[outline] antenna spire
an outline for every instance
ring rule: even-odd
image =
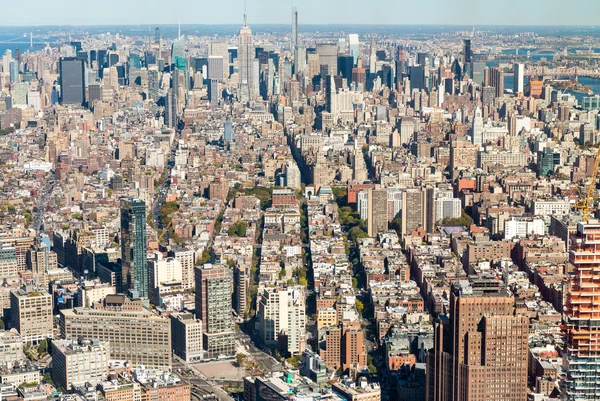
[[[178,31],[178,39],[181,39],[181,22],[179,18]]]
[[[244,26],[247,26],[247,1],[245,0],[244,3]]]

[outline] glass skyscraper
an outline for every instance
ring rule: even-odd
[[[122,290],[135,290],[140,298],[148,298],[147,250],[146,241],[146,205],[144,201],[131,198],[121,200],[121,240],[122,262]]]
[[[60,100],[62,104],[84,105],[86,101],[85,96],[85,83],[84,60],[79,58],[71,57],[65,57],[60,60],[60,75],[61,95]]]

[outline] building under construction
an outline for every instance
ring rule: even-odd
[[[573,267],[573,273],[570,277],[570,286],[567,297],[565,322],[567,334],[567,343],[566,348],[568,365],[568,369],[565,386],[566,399],[574,401],[585,400],[600,400],[600,222],[591,220],[587,222],[580,222],[577,227],[577,231],[571,238],[570,253],[569,257]]]

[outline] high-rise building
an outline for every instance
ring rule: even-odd
[[[234,326],[231,314],[232,304],[233,280],[231,271],[228,267],[206,264],[202,267],[196,268],[195,275],[196,285],[195,306],[196,316],[202,320],[203,328],[203,346],[206,357],[210,359],[217,358],[221,355],[231,356],[235,354]]]
[[[423,66],[418,65],[416,66],[409,67],[409,75],[410,85],[411,89],[415,89],[422,90],[426,88],[425,83],[425,71]]]
[[[211,79],[209,80],[208,91],[208,96],[209,102],[215,106],[218,105],[220,96],[219,89],[219,81],[216,79]]]
[[[30,286],[24,286],[21,288],[10,292],[11,327],[17,330],[25,342],[39,343],[41,340],[53,337],[53,297],[42,289]]]
[[[513,90],[514,94],[524,93],[524,65],[519,63],[515,63],[513,66],[514,78],[514,83]]]
[[[16,278],[18,275],[19,268],[18,270],[16,249],[14,247],[6,245],[0,242],[0,278],[3,279]]]
[[[19,62],[16,60],[12,60],[10,63],[9,68],[10,82],[13,83],[18,83],[19,81]]]
[[[165,99],[165,125],[171,128],[175,128],[177,124],[177,91],[171,87],[167,92]]]
[[[581,222],[577,224],[577,230],[571,241],[569,259],[574,268],[573,274],[569,275],[570,285],[568,286],[565,323],[567,327],[567,343],[565,347],[568,366],[565,387],[565,399],[570,401],[581,400],[600,400],[600,353],[597,348],[600,341],[600,302],[598,302],[598,280],[600,276],[600,252],[596,245],[600,237],[600,223],[594,219],[587,222]]]
[[[231,142],[235,140],[235,134],[234,134],[232,122],[228,120],[224,122],[224,141],[228,143]]]
[[[299,43],[298,40],[298,11],[297,6],[293,6],[292,9],[292,27],[291,50],[293,51]]]
[[[338,47],[337,43],[324,43],[320,44],[317,44],[317,51],[319,62],[320,67],[326,66],[326,70],[328,75],[335,75],[338,71],[338,67],[337,63],[338,59]]]
[[[427,358],[427,373],[426,400],[431,401],[440,401],[463,400],[471,401],[504,400],[525,401],[527,397],[527,373],[529,318],[525,316],[514,316],[514,298],[508,294],[505,285],[494,276],[458,281],[451,287],[449,316],[441,315],[434,324],[434,349],[429,351]]]
[[[244,24],[240,31],[238,49],[239,71],[239,97],[241,102],[246,102],[252,99],[255,99],[258,94],[258,81],[255,82],[255,76],[258,77],[259,70],[254,73],[254,68],[255,50],[253,44],[252,32],[247,23],[247,17],[244,13]]]
[[[187,363],[193,363],[203,360],[203,341],[202,322],[196,318],[192,313],[185,313],[175,313],[171,315],[170,314],[173,352]]]
[[[485,85],[490,86],[495,88],[495,97],[501,97],[504,93],[504,71],[497,67],[492,67],[485,71],[487,72],[485,80]]]
[[[368,235],[371,237],[376,237],[379,233],[388,229],[388,195],[386,189],[372,189],[368,191]]]
[[[160,28],[158,27],[155,28],[155,32],[154,43],[156,44],[160,44],[161,39],[161,35]]]
[[[207,79],[215,79],[222,82],[224,77],[223,72],[223,68],[224,60],[222,56],[216,56],[211,55],[208,59],[207,74]]]
[[[147,253],[146,236],[146,205],[144,201],[133,198],[121,199],[120,211],[121,245],[122,271],[122,287],[136,292],[138,297],[147,298],[149,294],[148,289]]]
[[[86,103],[85,90],[85,69],[84,60],[80,58],[70,57],[60,58],[59,70],[60,74],[61,94],[60,100],[62,104],[83,105]]]
[[[222,73],[214,76],[221,80],[229,78],[230,67],[229,69],[230,61],[229,56],[228,45],[227,40],[223,39],[218,39],[210,42],[209,51],[209,56],[218,57],[222,57],[222,65],[219,67],[222,69]]]
[[[483,145],[483,139],[484,123],[483,119],[482,112],[479,106],[476,107],[474,114],[473,123],[471,129],[471,140],[474,145]]]
[[[463,62],[466,66],[466,64],[471,62],[472,60],[471,40],[466,38],[463,42]]]
[[[422,189],[407,189],[403,195],[402,202],[402,226],[401,235],[403,236],[416,231],[419,227],[425,230],[427,217],[426,208],[426,191]]]
[[[123,295],[107,295],[101,303],[95,303],[93,308],[77,307],[73,309],[62,309],[60,322],[61,334],[64,339],[92,338],[99,341],[110,341],[110,359],[127,360],[135,367],[142,365],[149,368],[156,369],[170,368],[172,348],[170,322],[168,318],[154,314],[143,306],[141,300],[131,300]]]
[[[262,295],[259,306],[259,331],[262,342],[270,347],[282,343],[284,352],[293,355],[301,354],[304,350],[306,341],[305,334],[306,329],[305,298],[304,287],[299,286],[284,288],[266,288]]]
[[[52,376],[54,383],[66,390],[71,390],[72,385],[82,385],[86,383],[94,384],[98,384],[106,379],[108,375],[109,362],[110,356],[110,345],[108,341],[88,340],[79,338],[71,340],[58,340],[52,342]]]

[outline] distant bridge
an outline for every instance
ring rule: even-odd
[[[37,37],[34,37],[33,33],[29,32],[29,40],[27,40],[27,36],[18,37],[11,39],[0,41],[0,44],[17,45],[29,45],[29,47],[42,46],[48,43]]]
[[[566,47],[562,52],[558,49],[552,48],[541,48],[529,53],[531,54],[529,55],[539,55],[552,54],[553,56],[566,52]]]

